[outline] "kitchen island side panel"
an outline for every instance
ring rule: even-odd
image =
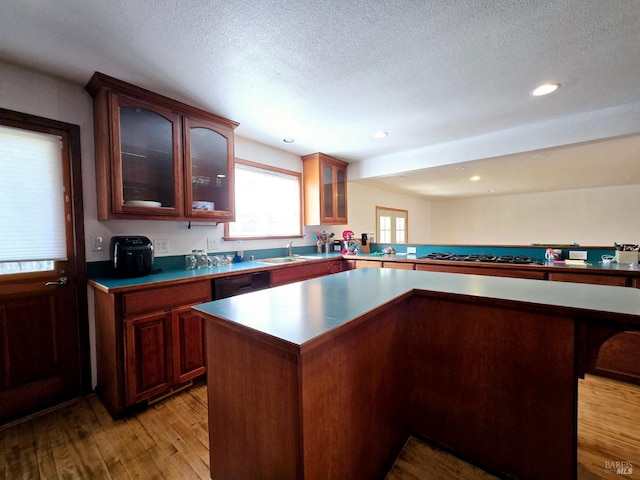
[[[302,479],[302,472],[299,467],[300,447],[299,439],[300,423],[299,409],[298,366],[297,356],[291,353],[256,338],[250,333],[244,333],[226,327],[209,318],[206,322],[208,414],[209,424],[210,468],[212,480],[225,480],[262,479],[267,480]]]
[[[550,309],[527,309],[525,304],[511,305],[421,293],[409,300],[413,305],[407,348],[410,394],[411,425],[416,433],[479,464],[520,479],[562,478],[571,479],[576,477],[577,378],[574,360],[574,319]]]
[[[403,340],[406,333],[403,320],[408,314],[405,301],[373,313],[367,320],[315,348],[304,349],[301,359],[302,364],[301,375],[303,423],[303,457],[305,480],[339,479],[344,480],[381,479],[391,467],[409,435],[405,402],[407,384],[403,367]]]

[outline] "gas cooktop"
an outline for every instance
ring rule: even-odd
[[[506,255],[498,256],[490,254],[456,254],[435,252],[421,257],[423,259],[448,261],[469,262],[484,262],[495,263],[518,264],[542,264],[540,261],[534,260],[527,256],[523,255]]]

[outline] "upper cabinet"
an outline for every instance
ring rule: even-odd
[[[96,72],[86,87],[94,99],[94,117],[98,218],[102,220],[119,218],[124,219],[206,220],[224,222],[234,221],[234,133],[237,123]]]
[[[333,224],[342,225],[347,223],[347,163],[329,156],[322,153],[316,153],[302,157],[305,209],[305,225]]]

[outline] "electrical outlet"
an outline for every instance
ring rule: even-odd
[[[587,260],[587,251],[569,251],[569,259],[574,259]]]
[[[103,237],[99,236],[94,236],[92,237],[91,238],[91,250],[94,251],[102,251],[104,250],[104,246]]]
[[[168,239],[154,239],[153,242],[154,248],[154,252],[157,253],[169,253],[169,243]]]
[[[214,238],[208,238],[207,241],[207,250],[212,251],[210,250],[215,250],[217,247],[217,240],[214,236]]]
[[[410,254],[416,254],[416,247],[407,247],[407,253]]]

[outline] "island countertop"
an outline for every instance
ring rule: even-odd
[[[410,434],[417,434],[501,476],[531,480],[542,478],[577,478],[577,379],[584,375],[603,341],[618,331],[640,329],[640,289],[631,288],[410,270],[363,268],[197,305],[193,309],[206,323],[209,418],[211,478],[343,479],[382,478]]]
[[[288,343],[294,346],[301,346],[351,321],[411,294],[417,290],[503,301],[521,302],[536,305],[574,309],[608,318],[618,318],[627,323],[640,325],[640,289],[555,282],[446,273],[384,269],[358,269],[239,296],[206,303],[193,307],[198,311]]]

